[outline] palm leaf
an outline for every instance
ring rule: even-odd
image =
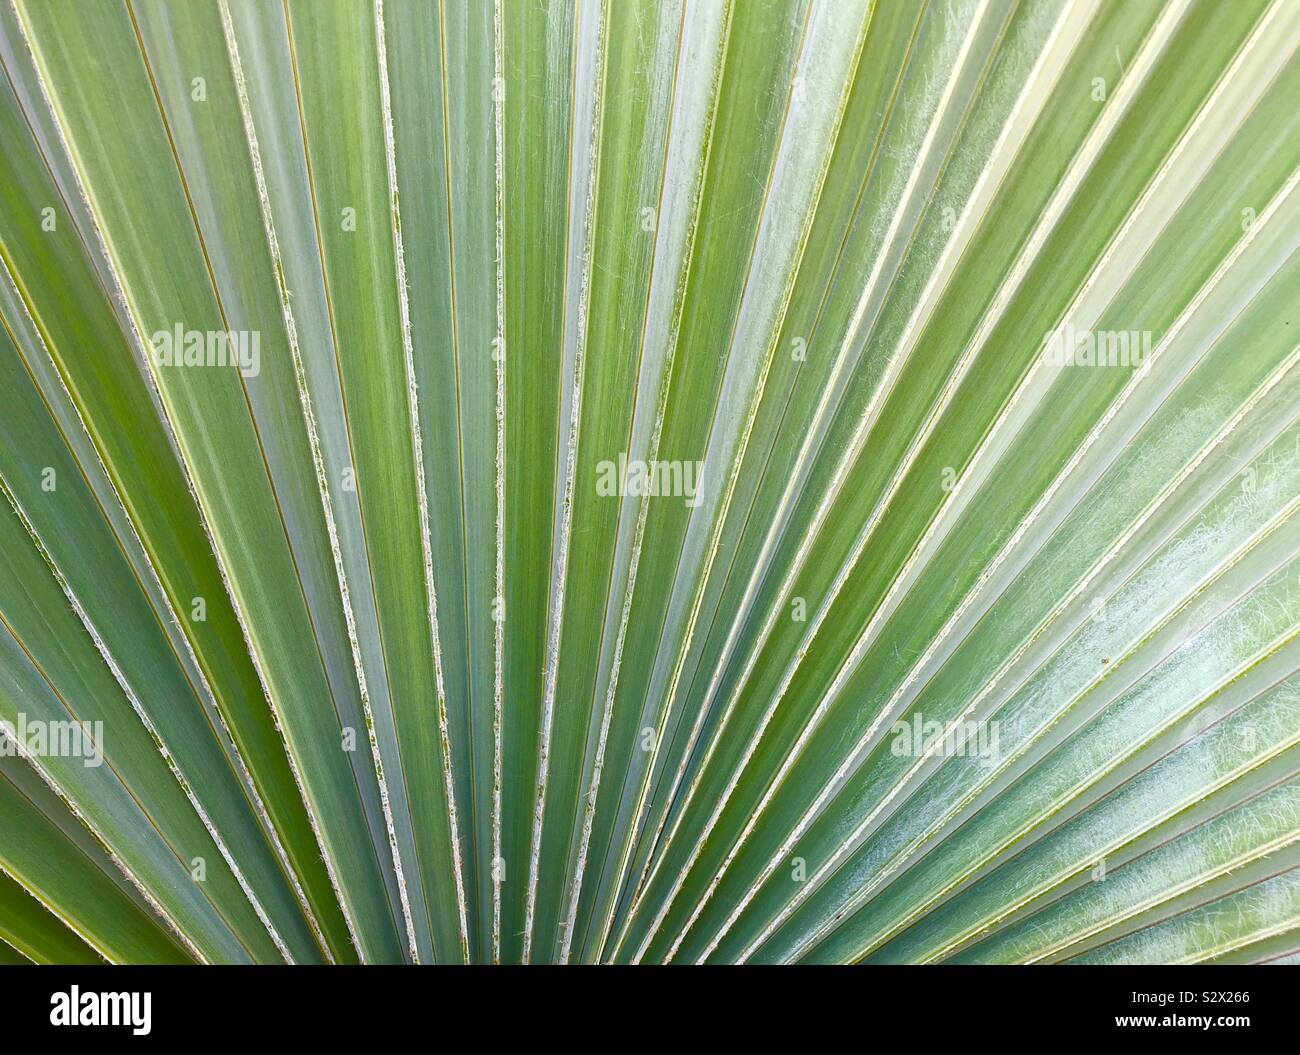
[[[962,0],[908,4],[869,0],[198,0],[76,0],[76,17],[28,0],[0,10],[0,730],[0,962],[1280,962],[1300,950],[1300,351],[1291,325],[1300,294],[1299,7],[1291,0]]]

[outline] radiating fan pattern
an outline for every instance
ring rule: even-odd
[[[1300,951],[1300,1],[1285,0],[4,0],[0,39],[0,962],[798,962],[1289,962]]]

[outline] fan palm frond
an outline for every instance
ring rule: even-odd
[[[0,20],[0,962],[1261,962],[1300,951],[1300,237],[1300,4],[1292,0],[949,0],[207,0],[11,1]]]

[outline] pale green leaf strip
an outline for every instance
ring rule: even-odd
[[[565,959],[576,909],[574,875],[585,863],[583,829],[609,730],[597,705],[603,634],[615,599],[618,526],[627,496],[616,478],[625,466],[636,406],[636,377],[641,364],[640,332],[653,264],[658,201],[662,192],[664,152],[682,27],[681,4],[606,4],[600,97],[591,174],[586,264],[573,331],[581,352],[582,383],[572,440],[571,473],[565,484],[571,494],[564,593],[563,642],[555,677],[555,718],[550,751],[546,812],[548,823],[541,848],[540,883],[557,895],[539,904],[534,922],[535,940],[548,959]]]
[[[1014,784],[996,825],[966,826],[911,874],[908,891],[886,891],[873,911],[887,913],[902,899],[909,903],[905,915],[879,928],[871,944],[876,945],[898,930],[902,918],[914,918],[920,908],[946,893],[1017,838],[1086,787],[1107,766],[1113,766],[1172,721],[1187,713],[1292,638],[1296,630],[1285,622],[1294,616],[1287,605],[1294,572],[1285,531],[1279,527],[1244,555],[1234,581],[1265,575],[1257,590],[1243,598],[1219,599],[1205,593],[1201,607],[1218,617],[1186,635],[1165,660],[1100,710],[1096,699],[1062,726],[1060,715],[1039,729],[1050,734],[1036,753],[1036,760],[1061,743],[1055,764],[1035,769]],[[1092,719],[1095,735],[1080,737],[1076,748],[1065,740],[1069,732],[1086,727]],[[982,844],[979,856],[962,857],[964,844]],[[820,956],[843,944],[844,935],[816,952]],[[1015,744],[1020,735],[1019,724],[999,726],[1010,731]],[[945,875],[936,887],[926,886],[927,875]],[[1187,684],[1201,686],[1190,699],[1184,691]],[[1010,760],[1000,759],[1000,769]]]
[[[1211,879],[1237,871],[1255,861],[1274,854],[1300,839],[1300,784],[1293,780],[1217,817],[1180,838],[1120,868],[1107,867],[1104,881],[1094,882],[1019,925],[1002,931],[955,957],[960,962],[1037,962],[1178,894],[1205,886]]]
[[[621,662],[620,682],[630,688],[621,706],[653,714],[664,706],[664,689],[673,671],[694,584],[677,578],[694,515],[712,487],[716,501],[722,497],[721,485],[710,485],[708,471],[725,480],[725,470],[706,467],[710,438],[729,375],[760,367],[767,348],[754,349],[752,360],[732,364],[727,352],[741,309],[794,91],[793,79],[813,14],[810,3],[783,1],[734,5],[729,15],[719,73],[708,70],[707,88],[714,97],[697,208],[671,330],[671,368],[665,371],[662,424],[656,424],[655,463],[629,472],[629,487],[650,495],[636,593],[629,616],[629,641]],[[792,217],[798,235],[806,210],[796,209]],[[728,164],[729,145],[747,144]],[[847,46],[856,43],[856,24]]]
[[[102,957],[112,963],[149,962],[189,962],[189,957],[154,917],[133,886],[123,890],[121,876],[110,857],[88,837],[85,846],[74,840],[48,814],[55,813],[79,828],[81,824],[38,779],[36,788],[23,788],[24,776],[15,772],[26,763],[8,757],[0,761],[0,796],[5,806],[0,812],[0,825],[4,835],[0,863],[25,889]]]
[[[569,179],[563,295],[561,393],[557,419],[560,435],[557,444],[557,487],[552,515],[552,556],[536,787],[529,849],[522,960],[531,963],[535,938],[545,819],[548,803],[561,650],[565,620],[579,436],[582,411],[589,289],[593,264],[593,238],[608,35],[606,4],[602,1],[581,5],[575,24],[575,82],[569,138]],[[550,915],[558,917],[558,907],[550,905]]]
[[[798,764],[809,766],[810,762],[801,762],[805,749],[816,745],[815,734],[824,739],[818,728],[831,712],[830,708],[846,681],[894,613],[894,607],[900,598],[908,596],[906,588],[911,585],[910,578],[926,568],[926,561],[932,556],[953,521],[941,517],[931,520],[926,530],[919,530],[931,513],[923,513],[915,528],[919,533],[919,541],[911,544],[911,553],[904,556],[896,546],[893,551],[903,557],[900,565],[893,565],[893,554],[887,563],[878,552],[878,568],[865,570],[865,575],[888,587],[881,595],[870,592],[846,592],[844,600],[840,602],[838,595],[843,585],[852,581],[847,570],[840,573],[832,585],[830,597],[822,611],[825,616],[832,610],[830,606],[833,599],[838,615],[836,619],[828,619],[824,625],[832,629],[830,637],[823,635],[816,643],[816,647],[807,644],[797,652],[793,663],[789,666],[777,690],[779,699],[787,687],[796,686],[801,695],[811,691],[822,691],[811,686],[822,684],[827,672],[838,670],[830,681],[826,695],[821,697],[810,721],[793,741],[779,746],[774,742],[763,749],[769,758],[775,759],[780,751],[780,763],[776,775],[756,807],[749,803],[739,807],[737,815],[744,814],[742,840],[755,828],[755,813],[764,810],[783,783],[790,784],[785,778]],[[1006,419],[1015,424],[1018,415],[1022,417],[1044,397],[1034,394],[1033,378],[1038,374],[1040,387],[1046,385],[1050,371],[1040,371],[1041,361],[1034,365],[1022,382],[1018,393],[1012,397],[1008,406],[1017,412]],[[1141,231],[1146,238],[1154,237],[1154,231],[1159,231],[1163,216],[1168,213],[1163,209],[1134,210],[1116,237],[1121,241],[1132,231]],[[907,510],[908,506],[929,501],[927,490],[919,481],[935,479],[939,472],[921,462],[912,475],[918,482],[914,487],[910,503],[891,503],[890,512],[895,520]],[[961,473],[958,487],[949,495],[944,495],[943,506],[960,509],[962,503],[957,499],[964,490],[968,496],[978,487],[979,473]],[[832,659],[833,653],[827,654],[827,650],[845,647],[839,641],[852,641],[840,626],[851,627],[869,610],[870,616],[844,660]],[[985,457],[984,465],[989,465],[999,444],[1004,445],[1016,435],[1017,429],[1001,428],[996,424],[988,435],[997,438],[997,443],[988,443],[988,450],[981,449],[980,454]],[[864,544],[864,538],[870,530],[874,516],[855,542],[847,567],[851,569]],[[1104,398],[1103,393],[1112,380],[1102,376],[1101,372],[1094,372],[1092,379],[1097,398]],[[1188,139],[1182,138],[1170,158],[1193,158],[1198,156],[1193,151],[1181,152]],[[1144,255],[1140,252],[1120,256],[1117,252],[1114,258],[1126,261],[1131,269],[1133,261],[1141,261]],[[1036,510],[1012,536],[1013,541],[1037,518]],[[837,518],[840,523],[851,523],[859,519],[845,510]],[[1098,426],[1076,454],[1076,458],[1089,448],[1097,434]],[[1107,275],[1106,262],[1112,257],[1109,249],[1101,258],[1100,274]],[[807,782],[797,781],[793,784],[806,799]],[[937,638],[931,639],[931,648],[937,648],[945,635],[941,630]],[[1196,121],[1192,127],[1198,130],[1203,126],[1212,127],[1213,121]],[[899,538],[910,540],[918,537],[909,531],[899,532]],[[930,458],[930,465],[942,462],[937,451]],[[810,664],[802,664],[805,648],[810,651]],[[887,485],[881,502],[890,501],[890,489]],[[1101,282],[1097,288],[1106,296],[1107,282]],[[1134,224],[1130,219],[1135,216],[1141,216],[1144,223]],[[879,715],[876,724],[868,728],[867,737],[878,727]],[[993,538],[987,525],[984,530],[984,538]],[[940,573],[945,581],[953,581],[948,572]],[[949,431],[944,438],[951,443],[955,434]],[[867,609],[865,604],[874,602],[874,610]],[[967,567],[970,558],[966,556],[961,563]],[[799,666],[809,667],[807,673],[798,670]],[[823,624],[820,619],[815,626],[820,629]],[[1185,185],[1196,187],[1196,180]],[[1209,163],[1198,158],[1198,162],[1203,165]],[[832,724],[825,735],[836,735],[830,731]],[[722,812],[715,807],[715,816]],[[860,581],[864,575],[858,574],[856,578]],[[875,509],[884,508],[878,502]],[[1049,498],[1054,486],[1047,491]],[[927,610],[935,609],[932,602]],[[886,563],[891,569],[885,572]],[[1085,291],[1092,286],[1088,282]],[[984,572],[985,578],[992,572]],[[982,523],[989,524],[986,517]],[[994,562],[994,571],[999,562]]]
[[[1261,941],[1271,936],[1293,931],[1300,923],[1300,869],[1294,869],[1273,879],[1260,883],[1149,930],[1145,930],[1072,962],[1102,964],[1167,963],[1176,964],[1200,962]]]
[[[398,178],[393,127],[394,115],[387,58],[384,12],[381,0],[376,0],[376,30],[385,126],[385,144],[393,218],[393,237],[397,271],[396,280],[401,315],[404,359],[411,430],[412,454],[415,467],[427,611],[436,683],[438,733],[446,811],[448,816],[451,866],[455,888],[461,960],[469,958],[469,934],[463,858],[447,708],[430,527],[423,436],[418,399],[418,385],[414,363],[408,275],[399,208]],[[499,817],[500,713],[493,722],[496,733],[495,763],[497,807],[493,815]],[[494,950],[499,948],[499,898],[494,894]],[[494,862],[499,856],[499,826],[494,819]],[[500,409],[497,416],[499,453],[504,422]],[[498,368],[499,379],[505,365],[501,361]],[[504,356],[504,348],[498,348],[498,354]]]
[[[335,712],[325,720],[331,725],[339,719],[319,650],[302,651],[299,641],[317,641],[254,426],[241,374],[235,369],[178,369],[155,360],[150,333],[222,331],[219,309],[175,165],[167,162],[172,149],[159,140],[159,112],[147,102],[153,94],[129,19],[101,8],[77,24],[75,34],[52,35],[39,31],[49,11],[22,8],[30,39],[39,41],[35,54],[104,242],[135,324],[138,346],[158,386],[237,612],[286,741],[319,835],[325,845],[327,865],[363,946],[381,949],[387,913],[376,905],[374,894],[381,884],[365,879],[367,857],[378,868],[373,856],[357,852],[362,817],[354,783],[323,775],[349,766],[333,737],[319,738],[321,706]],[[72,47],[92,33],[102,53],[120,53],[124,63],[110,86],[88,84],[69,74]],[[95,115],[104,110],[130,117],[137,127],[133,134],[109,141]],[[145,210],[153,217],[154,240],[143,242],[141,228],[126,219]],[[157,241],[174,245],[166,269],[158,269]],[[232,463],[225,455],[251,446],[251,458]],[[158,155],[152,164],[142,164],[140,154],[148,148]],[[132,176],[100,178],[127,166]]]
[[[682,305],[682,293],[699,211],[699,202],[731,18],[732,6],[704,0],[682,5],[683,28],[676,63],[658,203],[655,208],[654,251],[640,336],[637,401],[627,448],[628,458],[649,465],[658,462]],[[625,879],[639,815],[650,792],[650,782],[669,712],[660,708],[653,725],[644,724],[652,711],[649,697],[641,713],[632,712],[627,747],[603,764],[624,773],[622,786],[605,786],[606,809],[597,813],[601,792],[588,801],[595,829],[587,850],[603,867],[595,885],[578,890],[578,915],[564,937],[571,943],[580,927],[585,958],[598,962],[614,922],[617,892]],[[612,583],[625,582],[621,606],[609,605],[602,637],[602,665],[595,684],[609,714],[616,714],[622,666],[652,496],[644,495],[639,502],[621,503]],[[622,844],[612,872],[608,855],[616,844]]]
[[[3,595],[0,599],[0,715],[7,724],[3,730],[4,751],[24,756],[110,851],[198,958],[247,963],[254,948],[265,958],[278,959],[278,951],[166,767],[156,747],[105,667],[8,501],[0,504],[0,526],[5,534]],[[206,882],[194,882],[189,871],[200,863]]]
[[[526,881],[532,832],[545,671],[546,636],[536,628],[546,626],[554,535],[544,527],[552,521],[557,481],[557,423],[562,381],[564,269],[568,199],[568,167],[575,86],[574,5],[566,0],[550,0],[543,4],[505,3],[497,47],[503,54],[502,93],[503,127],[501,234],[504,244],[504,344],[510,351],[505,400],[504,590],[500,614],[504,640],[502,817],[500,959],[511,964],[521,961],[528,885]]]
[[[973,218],[981,215],[1002,181],[1025,136],[1056,81],[1039,82],[1044,70],[1052,78],[1059,76],[1094,13],[1092,7],[1075,6],[1057,18],[1042,23],[1028,22],[1022,32],[1027,39],[1010,39],[1006,49],[1020,58],[1023,65],[1033,60],[1021,83],[1013,79],[1008,86],[995,80],[986,89],[993,100],[1009,90],[1016,93],[1015,100],[989,151],[988,159],[966,201],[961,218],[956,220],[956,232],[948,241],[907,326],[907,332],[915,336],[925,324],[927,313],[934,312],[936,292],[948,282],[957,260],[972,235]],[[721,883],[721,877],[758,819],[755,815],[709,885],[670,951],[672,956]],[[934,426],[963,375],[960,365],[948,382],[912,449],[919,449]],[[699,955],[706,957],[747,905],[750,894],[739,898],[718,935],[711,939]],[[890,495],[902,480],[911,462],[904,458],[891,481]],[[977,137],[990,134],[973,121]],[[800,749],[797,743],[791,765]],[[1017,73],[1016,63],[1007,63]],[[999,120],[1004,108],[997,107]],[[794,836],[801,832],[797,825]]]
[[[436,10],[439,55],[434,67],[442,88],[440,158],[425,198],[444,209],[447,252],[445,287],[413,298],[450,295],[452,385],[436,394],[438,403],[453,401],[450,418],[455,424],[455,448],[437,450],[438,457],[453,459],[455,492],[442,494],[447,520],[459,520],[460,550],[453,550],[438,581],[442,613],[455,605],[460,636],[444,642],[444,657],[458,651],[459,678],[456,690],[448,690],[460,714],[460,745],[455,724],[450,731],[469,796],[462,813],[471,866],[467,883],[478,913],[470,928],[485,961],[499,955],[499,755],[497,675],[501,613],[497,577],[501,545],[498,519],[505,422],[501,420],[505,359],[497,202],[502,192],[498,148],[498,111],[504,86],[499,79],[498,20],[495,4],[442,3]],[[428,75],[424,66],[410,70],[412,78]]]
[[[1244,492],[1244,481],[1236,473],[1200,514],[1189,517],[1173,538],[1134,575],[1112,592],[1102,594],[1087,609],[1108,614],[1105,620],[1092,619],[1078,628],[1076,642],[1026,684],[1024,703],[1013,702],[993,712],[999,723],[1001,761],[1013,761],[1021,752],[1018,738],[1026,732],[1047,727],[1024,706],[1054,707],[1048,694],[1069,693],[1071,684],[1094,688],[1123,675],[1126,658],[1155,649],[1168,649],[1181,633],[1194,634],[1206,616],[1196,617],[1198,609],[1212,615],[1215,608],[1192,604],[1184,613],[1161,614],[1168,602],[1151,589],[1157,583],[1180,582],[1179,592],[1201,593],[1218,572],[1205,569],[1231,569],[1257,534],[1253,517],[1242,515],[1253,506],[1253,496]],[[939,770],[939,783],[907,805],[897,819],[869,841],[858,860],[869,862],[870,876],[846,876],[853,884],[847,906],[861,902],[894,873],[898,862],[878,854],[906,854],[922,840],[941,828],[976,792],[989,784],[989,767],[951,761]],[[1265,471],[1263,494],[1271,497],[1291,493],[1298,479],[1294,462],[1277,462],[1275,452],[1288,449],[1294,440],[1284,433],[1273,447],[1260,452],[1253,465]],[[961,793],[954,781],[970,780],[972,791]],[[922,824],[920,819],[938,811],[941,817]],[[1120,680],[1111,692],[1119,692],[1127,682]],[[1108,692],[1102,700],[1115,698]]]
[[[972,593],[958,607],[937,635],[929,636],[930,643],[895,692],[880,710],[826,787],[793,829],[792,834],[770,860],[758,882],[765,882],[791,847],[846,778],[853,768],[859,765],[864,754],[874,743],[886,723],[896,717],[898,702],[910,685],[915,682],[955,626],[959,625],[974,597]],[[1200,320],[1194,309],[1201,308],[1201,315],[1210,320],[1217,320],[1216,313],[1227,289],[1237,296],[1233,283],[1227,283],[1217,300],[1212,297],[1207,301],[1205,292],[1196,298],[1183,317],[1177,322],[1143,365],[1146,370],[1163,366],[1168,354],[1165,350],[1167,344],[1177,335],[1186,337],[1196,330],[1194,324],[1188,334],[1182,334],[1187,319]],[[1117,411],[1137,389],[1132,385],[1107,412],[1098,426],[1109,424],[1124,426],[1130,439],[1142,419],[1142,408],[1160,405],[1158,400],[1169,393],[1171,384],[1167,384],[1162,395],[1144,400],[1134,400],[1134,406],[1137,411],[1136,423],[1128,425]],[[1027,545],[1030,537],[1021,532],[1014,535],[992,566],[995,570],[1010,552],[1029,554],[1034,551]],[[1114,436],[1111,443],[1097,443],[1097,451],[1121,451],[1126,440],[1125,435]],[[1265,275],[1270,273],[1269,269],[1242,268],[1232,273],[1234,278],[1238,275],[1248,278],[1261,273]],[[1040,501],[1040,508],[1045,508],[1045,501],[1058,489],[1055,483]],[[1077,454],[1058,480],[1066,478],[1078,459]],[[1178,363],[1188,369],[1197,360],[1185,357]],[[1097,434],[1095,429],[1091,438],[1080,448],[1080,452],[1086,451]],[[816,886],[815,882],[799,892],[799,896],[806,896],[808,889]],[[981,580],[981,586],[987,586],[989,574],[985,573]],[[1028,523],[1040,519],[1036,514],[1031,514]],[[1260,127],[1269,128],[1269,122],[1263,121]],[[1175,373],[1174,385],[1182,374]],[[1227,268],[1221,268],[1218,274],[1222,275]]]
[[[0,619],[33,668],[47,681],[66,707],[83,707],[83,716],[68,749],[94,768],[116,758],[126,774],[124,782],[134,782],[136,800],[155,812],[160,835],[165,828],[173,840],[204,850],[198,857],[207,861],[207,846],[213,846],[229,873],[214,860],[212,884],[218,902],[233,914],[250,947],[259,947],[259,939],[247,933],[251,923],[229,899],[246,900],[256,914],[256,932],[275,943],[260,948],[273,959],[288,953],[260,903],[168,747],[117,666],[94,625],[52,559],[4,477],[0,476],[5,505],[5,529],[11,531],[9,561],[11,577],[0,597]],[[35,739],[24,739],[27,714],[19,702],[17,711],[7,714],[5,735],[23,752],[62,751],[66,747],[58,726],[31,725]],[[230,830],[235,839],[252,834],[252,852],[261,851],[260,867],[275,867],[250,811],[239,815]],[[59,466],[65,474],[64,493],[54,492],[65,514],[75,512],[74,476],[68,465]],[[231,777],[220,760],[200,759],[216,786]],[[104,739],[110,730],[129,744],[121,756]],[[278,886],[282,906],[294,914],[297,910],[286,887]],[[172,726],[176,740],[187,744],[183,754],[195,761],[185,731]],[[94,548],[94,520],[80,539],[85,548]],[[73,637],[64,643],[44,636],[61,627]],[[173,780],[157,780],[160,762]],[[212,844],[195,833],[196,820]],[[200,748],[211,730],[200,729]],[[86,738],[91,737],[98,746],[93,752]]]
[[[930,961],[948,954],[1069,877],[1122,848],[1131,840],[1265,763],[1300,741],[1300,713],[1297,709],[1297,683],[1293,677],[1263,690],[1261,699],[1240,703],[1240,697],[1255,694],[1260,678],[1249,676],[1250,688],[1233,685],[1222,695],[1238,697],[1227,705],[1238,709],[1204,735],[1188,743],[1105,797],[1100,803],[1029,846],[934,915],[933,922],[916,928],[883,954]],[[1087,730],[1076,738],[1081,745],[1093,731]],[[1286,664],[1294,669],[1295,649]]]
[[[79,216],[80,197],[71,205],[47,182],[46,163],[12,126],[15,111],[5,108],[6,161],[21,166],[5,183],[7,192],[26,201],[15,204],[5,236],[4,254],[23,273],[47,254],[58,261],[62,284],[85,295],[68,300],[44,283],[0,290],[22,360],[105,517],[169,640],[164,650],[172,653],[212,722],[223,727],[218,737],[305,908],[308,901],[288,860],[294,858],[315,895],[323,883],[328,912],[337,913],[270,716],[256,708],[262,695],[205,539],[188,501],[174,502],[175,491],[185,492],[167,435],[151,426],[153,404],[141,384],[142,363],[121,343],[101,290],[86,287],[85,232],[65,221]],[[208,601],[207,621],[198,622],[176,616],[198,596]],[[31,202],[56,201],[54,228],[35,230],[41,213]],[[126,409],[134,399],[143,408],[144,419]],[[76,353],[90,341],[97,347],[95,356]],[[214,584],[216,593],[196,585],[204,580]],[[311,847],[305,860],[301,855],[304,837]],[[181,546],[189,559],[171,559]],[[287,786],[291,798],[275,793]],[[6,10],[6,33],[13,12]],[[126,416],[131,427],[117,425]]]
[[[1166,402],[1139,435],[1122,448],[1127,453],[1080,505],[977,625],[944,667],[930,674],[913,707],[928,720],[963,721],[974,715],[995,684],[1064,611],[1074,608],[1073,624],[1104,615],[1107,606],[1098,590],[1105,588],[1107,565],[1124,553],[1118,568],[1147,556],[1188,518],[1187,504],[1204,501],[1285,430],[1299,379],[1291,356],[1237,407],[1243,385],[1257,383],[1264,356],[1258,364],[1239,354],[1239,348],[1253,339],[1246,330],[1208,355],[1178,400]],[[933,767],[930,753],[913,760],[883,754],[877,746],[874,766],[843,792],[861,810],[847,838],[830,817],[817,821],[826,831],[826,848],[816,830],[800,844],[797,855],[814,861],[835,846],[833,857],[813,871],[772,923],[749,945],[750,952],[816,890],[823,878],[880,823],[895,798],[913,791],[908,782],[925,779]],[[980,654],[998,658],[1000,665],[991,682],[979,687]],[[992,638],[1010,618],[1026,627],[1003,641]],[[1034,627],[1035,592],[1052,608]],[[1131,511],[1151,493],[1151,485],[1159,489],[1139,512]],[[1263,310],[1257,325],[1266,324],[1271,312]],[[1285,285],[1273,295],[1286,300]],[[1060,594],[1042,587],[1055,582]],[[774,883],[771,896],[783,896]],[[1196,451],[1187,459],[1184,445]],[[1215,411],[1227,415],[1219,424]]]
[[[212,818],[168,742],[115,659],[100,632],[51,555],[13,491],[0,474],[0,488],[47,565],[64,596],[94,644],[96,650],[122,692],[210,837],[281,954],[292,963],[293,956]],[[175,728],[179,723],[166,721],[170,711],[162,711],[160,719],[173,727],[171,743],[182,743],[181,754],[191,764],[190,773],[201,774],[205,796],[225,823],[224,831],[244,849],[258,870],[263,893],[278,899],[277,909],[301,931],[294,938],[304,939],[309,950],[312,937],[297,916],[297,906],[276,868],[277,864],[257,825],[255,818],[221,759],[210,754],[212,743],[203,736],[212,729]],[[111,564],[98,568],[99,576],[111,569]],[[209,747],[208,758],[201,755],[204,746]],[[221,789],[233,802],[218,795]],[[197,715],[191,712],[189,718],[202,716],[201,707]],[[114,624],[113,634],[124,622]]]
[[[223,328],[239,343],[239,366],[257,444],[265,466],[335,704],[343,722],[360,713],[356,677],[347,645],[326,532],[322,526],[315,474],[299,412],[299,393],[291,357],[284,356],[287,340],[261,224],[253,168],[215,163],[217,157],[238,156],[244,147],[246,131],[229,65],[210,46],[218,36],[218,9],[206,8],[177,20],[166,6],[142,0],[127,6],[194,223]],[[194,106],[196,91],[205,105]]]
[[[27,376],[16,374],[0,396],[6,404],[4,429],[13,437],[0,461],[0,483],[126,696],[167,759],[170,768],[273,935],[278,928],[265,916],[269,908],[299,957],[314,961],[322,952],[301,918],[301,892],[285,866],[283,851],[225,724],[190,678],[156,610],[152,608],[136,567],[124,560],[119,537],[110,532],[98,492],[113,493],[92,453],[83,465],[68,459],[76,453],[63,447],[67,434],[50,419],[32,412],[43,402]]]
[[[949,58],[954,68],[944,81],[944,92],[936,104],[935,119],[928,127],[920,152],[940,161],[947,151],[930,151],[934,141],[947,142],[964,123],[966,109],[951,105],[961,84],[966,86],[962,97],[970,98],[973,89],[983,78],[986,61],[1001,39],[1006,11],[993,5],[981,4],[972,10],[972,19],[978,30],[961,35],[955,34],[949,38],[957,53]],[[705,824],[700,843],[689,853],[661,899],[658,911],[649,922],[635,959],[645,955],[655,934],[667,918],[687,873],[693,867],[703,842],[712,831],[735,786],[734,780],[715,802],[713,812]],[[669,830],[660,847],[657,858],[646,877],[646,884],[653,884],[663,862],[667,861],[673,842],[701,785],[698,775],[710,764],[712,749],[706,752],[696,778],[688,785],[677,814],[677,820]],[[875,278],[868,280],[868,289],[874,285],[886,258],[882,256],[877,259]],[[747,747],[735,772],[736,778],[745,766],[751,747]],[[769,715],[783,694],[779,691],[769,702]],[[901,211],[893,220],[895,234],[905,214]],[[916,182],[922,169],[913,170],[911,180]],[[728,717],[724,711],[719,737]],[[749,744],[758,742],[755,736]]]
[[[98,965],[104,960],[68,926],[53,913],[34,903],[32,894],[0,869],[0,940],[34,962],[42,964]]]
[[[760,406],[754,462],[759,465],[740,485],[744,497],[737,504],[745,513],[735,519],[745,526],[753,519],[756,487],[765,479],[790,402],[790,387],[818,368],[819,358],[809,351],[815,341],[825,305],[842,271],[851,242],[849,235],[877,157],[882,132],[896,96],[898,56],[908,54],[921,20],[917,13],[895,6],[874,10],[866,44],[828,178],[828,199],[819,207],[807,255],[815,261],[822,256],[821,267],[805,258],[797,282],[816,295],[805,298],[797,288],[784,325],[787,332],[801,336],[778,340],[778,348],[791,347],[790,357],[778,356],[767,394],[773,409]],[[668,727],[681,728],[680,716],[647,695],[645,713],[654,716],[654,725],[643,726],[641,738],[653,733],[651,749],[632,756],[619,822],[626,830],[618,868],[605,881],[622,885],[652,797],[652,779],[661,780],[677,755],[689,756],[710,713],[707,705],[699,706],[684,748],[678,750],[676,733]],[[732,564],[708,588],[724,591],[720,604],[734,613],[730,625],[715,623],[721,633],[743,624],[743,599],[727,591],[733,571],[741,567],[738,546],[724,539],[723,551],[733,551]],[[694,681],[708,665],[707,652],[687,659],[695,665],[686,699],[695,698]],[[616,905],[612,900],[597,956],[603,949]],[[701,648],[713,651],[730,645],[703,640]],[[664,410],[661,404],[656,430],[655,451]],[[667,308],[650,312],[653,318],[669,316]],[[679,161],[668,164],[670,173],[685,166]],[[635,800],[627,801],[632,787],[637,787]],[[648,502],[642,506],[641,533]],[[768,446],[760,461],[756,451]],[[794,374],[788,380],[783,377],[784,369]],[[686,171],[697,171],[698,162]],[[721,76],[720,64],[713,76]]]

